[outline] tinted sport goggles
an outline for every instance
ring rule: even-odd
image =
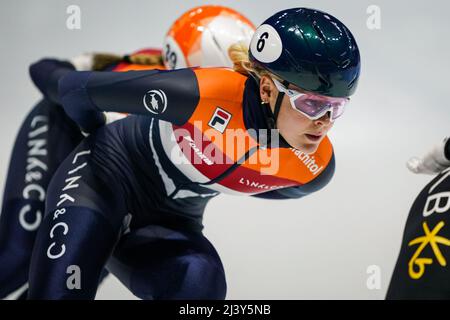
[[[333,121],[342,115],[346,106],[350,100],[349,98],[323,96],[310,93],[304,93],[291,89],[286,88],[284,85],[277,80],[272,78],[278,90],[285,93],[289,98],[291,106],[297,111],[312,120],[316,120],[322,117],[328,112],[330,112],[330,120]]]

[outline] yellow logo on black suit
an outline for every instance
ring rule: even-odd
[[[446,246],[450,246],[450,240],[443,237],[437,235],[444,226],[445,225],[443,221],[440,221],[431,232],[426,222],[423,222],[423,227],[425,235],[417,238],[409,242],[408,246],[420,244],[413,256],[410,260],[408,264],[409,268],[408,267],[409,274],[412,279],[420,279],[424,274],[426,265],[430,265],[433,263],[433,259],[428,257],[420,257],[423,250],[429,245],[430,245],[435,256],[439,264],[443,267],[447,265],[446,261],[440,250],[438,243]],[[415,270],[415,266],[417,266],[419,270]]]

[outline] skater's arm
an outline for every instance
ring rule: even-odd
[[[180,69],[182,70],[168,71],[153,70],[147,71],[132,71],[120,73],[114,72],[70,72],[62,78],[59,84],[59,93],[60,99],[67,114],[85,130],[89,132],[104,124],[100,116],[92,116],[107,111],[146,115],[179,125],[184,124],[190,117],[196,108],[200,98],[198,85],[195,73],[189,69]]]
[[[444,140],[437,144],[432,147],[424,156],[420,157],[414,157],[408,160],[407,165],[408,169],[414,173],[418,173],[429,174],[433,175],[438,173],[447,168],[450,167],[450,138],[445,138]]]

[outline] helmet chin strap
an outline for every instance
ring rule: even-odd
[[[269,130],[273,129],[277,129],[276,123],[281,107],[282,101],[284,96],[284,92],[279,92],[278,94],[273,113],[272,111],[269,103],[265,103],[268,110],[266,118],[267,123],[268,127]],[[280,146],[287,146],[293,148],[283,137],[280,132],[279,134],[280,142]],[[267,141],[268,146],[271,142],[271,135],[269,132],[267,139]],[[282,84],[286,87],[290,86],[288,81],[283,81]]]

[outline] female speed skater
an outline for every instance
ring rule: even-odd
[[[405,228],[399,256],[391,279],[386,298],[391,299],[450,299],[450,273],[447,265],[450,261],[450,138],[445,138],[442,142],[438,143],[422,157],[411,158],[407,163],[409,170],[415,173],[429,174],[436,175],[419,194],[411,207]]]
[[[0,299],[4,298],[27,283],[30,258],[35,237],[43,216],[48,184],[56,169],[83,138],[80,128],[66,115],[62,107],[44,97],[30,112],[21,127],[13,148],[5,189],[0,222]],[[197,66],[233,66],[226,49],[232,44],[241,41],[248,44],[255,29],[252,23],[242,15],[234,10],[221,6],[206,5],[191,9],[174,22],[166,35],[162,52],[158,49],[148,49],[140,50],[128,56],[120,56],[108,54],[83,54],[66,62],[67,67],[79,70],[104,70],[125,72],[129,70],[172,69]],[[105,122],[109,123],[125,115],[115,113],[105,113]]]
[[[327,134],[355,91],[360,73],[360,55],[355,39],[346,26],[331,15],[314,9],[294,8],[276,13],[258,27],[248,47],[239,43],[230,47],[229,52],[235,70],[224,68],[191,68],[169,71],[91,72],[76,72],[56,60],[44,60],[31,66],[30,71],[33,80],[47,98],[63,105],[65,112],[85,131],[91,133],[66,159],[58,169],[49,185],[45,216],[38,231],[31,261],[29,299],[94,299],[100,274],[104,265],[137,296],[144,299],[224,299],[226,294],[225,274],[219,255],[203,234],[202,219],[206,203],[221,192],[270,199],[297,199],[323,188],[332,178],[335,166],[333,148]],[[126,118],[104,126],[103,111],[123,112],[132,114]]]

